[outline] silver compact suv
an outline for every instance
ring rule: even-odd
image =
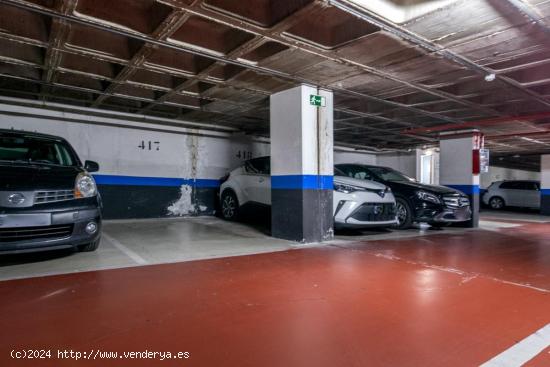
[[[336,228],[350,228],[389,227],[397,224],[396,202],[390,188],[380,183],[368,180],[361,180],[348,177],[335,167],[333,202],[333,208],[334,224]],[[244,165],[232,171],[224,178],[220,190],[220,199],[221,213],[224,219],[233,220],[237,218],[240,210],[245,206],[256,205],[267,206],[271,205],[271,187],[270,156],[246,160]]]
[[[541,195],[540,192],[540,182],[528,180],[513,180],[509,181],[498,181],[491,184],[483,195],[482,198],[483,203],[493,209],[498,210],[503,209],[508,206],[513,207],[520,207],[538,209],[540,208]]]

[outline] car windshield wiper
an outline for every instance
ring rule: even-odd
[[[1,164],[2,163],[17,164],[31,164],[30,161],[26,160],[19,159],[15,160],[8,160],[0,159]]]
[[[36,160],[38,161],[28,160],[18,159],[16,160],[0,160],[0,163],[8,163],[13,165],[16,164],[20,164],[33,165],[38,166],[36,165],[56,166],[62,166],[62,165],[49,162],[50,161],[46,161]]]

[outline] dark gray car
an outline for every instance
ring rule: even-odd
[[[100,169],[97,163],[88,161],[83,165],[69,143],[60,137],[34,133],[8,130],[0,130],[0,253],[12,253],[29,252],[50,249],[75,248],[85,251],[93,251],[98,247],[101,233],[101,200],[94,180],[90,173]]]

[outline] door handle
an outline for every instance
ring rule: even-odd
[[[259,180],[260,183],[264,182],[266,180],[264,178],[260,177]]]

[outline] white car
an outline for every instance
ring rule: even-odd
[[[507,206],[539,209],[541,201],[540,182],[527,180],[523,181],[517,180],[511,181],[498,181],[491,184],[483,195],[482,198],[483,203],[493,209],[497,210],[505,208]]]
[[[334,180],[333,211],[335,227],[339,228],[346,227],[380,227],[397,225],[396,208],[396,202],[391,190],[385,185],[372,181],[355,179],[347,177],[336,169]],[[243,206],[250,204],[271,205],[271,190],[270,157],[262,157],[246,161],[244,165],[232,171],[225,177],[220,189],[220,201],[221,213],[224,219],[233,220],[237,218],[240,210]]]

